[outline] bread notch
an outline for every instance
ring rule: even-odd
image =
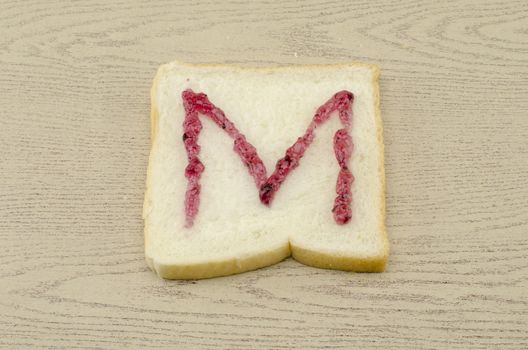
[[[145,253],[147,263],[160,277],[170,279],[197,279],[234,274],[274,264],[291,255],[299,262],[316,267],[361,272],[381,272],[385,269],[389,248],[385,227],[385,185],[382,128],[379,106],[378,68],[374,65],[357,63],[337,65],[306,65],[265,68],[244,68],[227,65],[195,65],[173,62],[159,67],[151,92],[151,145],[143,215],[145,226]]]

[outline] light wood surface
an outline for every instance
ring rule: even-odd
[[[0,170],[0,348],[68,348],[106,349],[110,348],[253,349],[379,348],[528,349],[528,3],[524,1],[307,1],[264,2],[78,1],[4,1],[0,2],[0,143],[2,156]],[[141,213],[149,144],[149,87],[158,65],[176,59],[192,62],[217,62],[256,65],[341,62],[359,60],[378,64],[382,68],[381,89],[386,146],[387,224],[392,250],[386,274],[355,274],[310,268],[290,260],[268,268],[231,277],[189,282],[159,280],[144,263]]]

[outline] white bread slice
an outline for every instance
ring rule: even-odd
[[[273,264],[291,255],[300,262],[317,267],[362,272],[381,272],[385,269],[389,248],[385,227],[385,183],[383,159],[382,125],[379,108],[378,68],[374,65],[355,63],[340,65],[294,66],[270,68],[243,68],[226,65],[195,65],[173,62],[159,67],[151,92],[152,107],[151,120],[152,149],[150,155],[143,215],[145,222],[145,251],[147,263],[160,277],[170,279],[196,279],[233,274]],[[317,109],[338,91],[347,90],[354,94],[351,134],[354,146],[349,166],[355,178],[352,187],[352,220],[343,226],[335,223],[331,210],[336,193],[336,181],[339,170],[332,143],[334,133],[342,126],[336,111],[325,124],[317,128],[315,138],[296,169],[288,176],[269,207],[259,202],[259,193],[244,164],[233,150],[233,140],[207,117],[199,116],[203,126],[199,140],[201,147],[200,158],[205,166],[201,179],[200,207],[192,226],[186,229],[184,200],[188,182],[184,174],[188,161],[182,138],[185,113],[181,93],[187,89],[207,94],[210,101],[224,111],[226,115],[256,148],[270,175],[277,161],[307,128]]]

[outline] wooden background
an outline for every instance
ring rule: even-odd
[[[127,1],[5,1],[0,1],[0,243],[0,347],[7,349],[30,348],[105,349],[109,348],[254,349],[377,348],[528,349],[528,3],[524,1],[417,1],[413,0],[217,2]],[[158,65],[176,59],[192,62],[222,62],[255,65],[365,61],[381,65],[382,115],[385,123],[388,226],[392,250],[386,274],[355,274],[309,268],[291,260],[254,272],[223,278],[188,282],[160,280],[146,268],[143,252],[141,213],[149,144],[149,88]]]

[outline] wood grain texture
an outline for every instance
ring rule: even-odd
[[[0,201],[0,349],[38,348],[99,349],[122,348],[243,349],[319,348],[528,349],[528,3],[524,1],[417,1],[413,0],[355,1],[212,2],[132,1],[5,1],[0,2],[0,146],[2,150]],[[159,280],[144,263],[141,212],[149,144],[149,88],[157,66],[177,58],[184,61],[235,63],[250,65],[341,62],[355,60],[377,63],[381,68],[382,117],[385,123],[388,227],[392,250],[386,274],[355,274],[310,268],[290,260],[268,268],[231,277],[185,282]]]

